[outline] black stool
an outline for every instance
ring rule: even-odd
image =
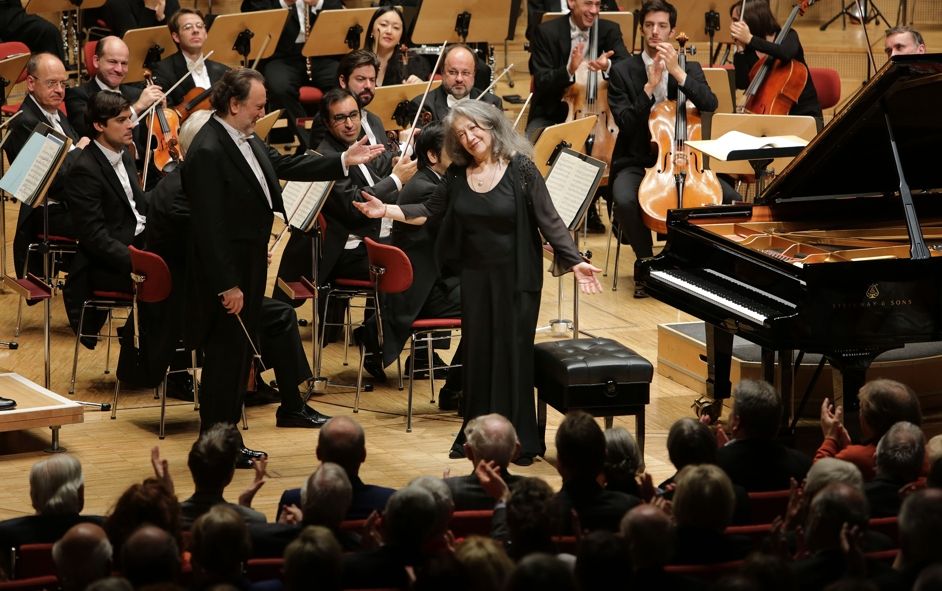
[[[653,365],[629,348],[613,340],[604,338],[581,338],[535,344],[535,382],[538,392],[537,407],[540,436],[545,441],[547,403],[563,415],[571,410],[581,410],[605,418],[605,428],[611,428],[614,416],[634,415],[636,428],[635,437],[642,453],[644,449],[644,421],[645,405],[650,401],[650,385],[653,375]]]

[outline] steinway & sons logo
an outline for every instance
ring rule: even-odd
[[[875,308],[886,308],[912,305],[912,300],[908,298],[880,298],[881,294],[877,283],[869,285],[864,293],[864,299],[859,301],[839,302],[832,303],[832,309],[852,309]]]

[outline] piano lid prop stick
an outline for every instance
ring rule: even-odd
[[[258,350],[255,345],[239,313],[236,313],[235,315],[252,349],[254,358],[257,360],[262,369],[262,371],[266,371],[267,369],[262,361],[261,357]]]
[[[525,113],[528,106],[533,96],[532,91],[528,96],[525,102],[513,124],[513,129],[516,129],[520,122],[524,113]]]
[[[264,52],[272,37],[270,31],[266,36],[266,37],[262,44],[260,49],[255,58],[250,68],[257,71],[257,66]]]
[[[177,82],[164,92],[165,97],[170,94],[185,80],[192,75],[192,70],[190,70],[180,78]],[[150,114],[150,113],[161,101],[156,101],[138,115],[138,123]],[[196,67],[203,63],[211,57],[215,50],[209,52],[205,55],[200,57],[194,65]]]
[[[443,52],[448,42],[446,39],[442,44],[439,50],[437,59],[432,71],[433,75],[430,75],[426,88],[424,92],[413,121],[408,139],[405,145],[408,148],[412,143],[416,127],[429,92],[434,79],[434,73],[437,72],[442,60]]]
[[[487,88],[483,90],[475,100],[481,100],[483,96],[491,90],[496,85],[500,78],[507,74],[514,66],[515,64],[512,63],[505,68],[491,83]]]

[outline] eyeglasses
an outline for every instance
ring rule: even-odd
[[[474,76],[473,72],[466,70],[461,71],[450,69],[446,70],[446,74],[451,77],[456,78],[460,76],[464,78],[470,78]]]
[[[183,31],[190,31],[194,29],[199,30],[205,30],[205,23],[188,23],[181,26],[180,29]]]
[[[357,111],[353,111],[347,114],[334,114],[331,118],[334,123],[341,124],[348,120],[352,122],[358,121],[360,118],[360,113],[357,109]]]
[[[31,76],[33,80],[42,84],[48,89],[51,90],[55,88],[67,89],[67,80],[40,80]]]

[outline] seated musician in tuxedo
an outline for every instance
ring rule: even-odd
[[[164,98],[160,86],[152,85],[142,89],[136,85],[123,84],[128,72],[129,49],[123,40],[117,37],[109,36],[98,41],[93,59],[93,64],[97,72],[93,78],[81,85],[67,89],[65,99],[66,108],[70,123],[80,135],[93,138],[97,135],[96,130],[86,124],[86,115],[91,99],[101,91],[110,91],[121,95],[130,103],[131,123],[136,125],[138,116],[154,103]],[[136,146],[140,150],[143,146],[143,135]]]
[[[460,43],[454,43],[445,48],[442,60],[441,85],[427,94],[423,109],[431,114],[432,120],[439,121],[443,120],[450,111],[452,105],[459,100],[466,98],[476,99],[480,96],[482,91],[474,86],[476,74],[476,61],[474,53],[467,45]],[[479,99],[502,109],[502,99],[489,92]],[[422,99],[422,94],[412,99],[412,103],[418,106]]]
[[[898,55],[919,54],[923,54],[927,52],[926,44],[921,33],[913,27],[905,25],[900,25],[888,29],[885,33],[885,42],[884,44],[885,52],[889,58]]]
[[[26,14],[23,3],[18,0],[0,0],[0,39],[7,42],[14,41],[24,42],[32,53],[51,53],[62,59],[63,55],[63,41],[58,27],[51,22],[36,14]]]
[[[201,11],[189,8],[182,8],[171,16],[167,24],[172,37],[178,48],[178,52],[158,62],[153,68],[154,83],[163,88],[171,88],[189,72],[193,73],[167,95],[167,105],[173,107],[183,102],[183,97],[195,88],[209,89],[230,67],[210,59],[200,63],[203,53],[202,49],[207,37],[207,28]]]
[[[609,107],[620,130],[612,156],[612,193],[615,203],[614,216],[622,235],[622,240],[630,244],[638,260],[653,256],[652,232],[643,224],[638,199],[638,189],[647,169],[655,165],[657,154],[651,149],[651,136],[648,123],[651,110],[662,101],[676,99],[678,88],[682,89],[685,96],[699,111],[714,111],[719,102],[707,83],[700,63],[688,60],[684,69],[678,63],[678,50],[671,44],[678,14],[674,6],[664,0],[649,0],[642,5],[640,16],[644,38],[642,53],[617,62],[611,69],[609,83]],[[724,202],[730,202],[738,198],[734,190],[721,180]],[[643,289],[636,287],[634,297],[646,297]]]
[[[99,8],[86,11],[85,22],[93,22],[97,19],[104,21],[114,36],[123,37],[127,30],[159,26],[167,23],[167,19],[180,9],[180,0],[107,0],[105,4]]]
[[[534,30],[541,24],[544,14],[550,12],[556,12],[569,13],[570,11],[568,0],[527,0],[527,7],[528,19],[526,31],[526,38],[532,41]],[[601,0],[599,8],[602,11],[618,11],[620,10],[615,0]]]
[[[394,165],[389,151],[367,164],[350,167],[348,177],[335,182],[322,211],[327,223],[327,233],[323,240],[322,254],[319,264],[317,281],[319,285],[327,284],[335,277],[369,279],[366,250],[361,238],[369,236],[375,239],[388,235],[388,228],[382,228],[378,220],[365,219],[353,206],[354,199],[359,199],[361,190],[368,190],[384,201],[394,203],[403,184],[412,178],[416,170],[416,162],[403,157]],[[341,153],[363,136],[361,108],[350,90],[335,88],[325,94],[320,106],[322,119],[328,122],[328,133],[315,150],[324,156]],[[285,248],[277,275],[289,283],[312,275],[312,266],[310,238],[303,233],[293,232]]]
[[[46,195],[46,204],[36,208],[21,203],[13,246],[14,268],[19,277],[24,276],[29,244],[36,241],[43,231],[43,209],[48,207],[49,233],[54,236],[74,237],[75,233],[67,204],[63,199],[66,178],[69,170],[90,140],[79,136],[60,109],[65,95],[67,76],[64,66],[58,57],[49,53],[36,53],[31,56],[26,66],[27,76],[26,80],[27,94],[20,106],[19,115],[11,122],[8,138],[3,148],[9,162],[14,161],[38,123],[44,123],[70,138],[74,143],[74,147],[64,161]],[[41,256],[34,256],[28,270],[37,275],[43,275],[43,262]]]
[[[83,302],[96,290],[129,292],[131,288],[131,262],[129,246],[143,247],[143,235],[149,198],[140,188],[133,159],[126,148],[132,141],[133,125],[130,102],[115,92],[100,92],[91,97],[86,114],[87,127],[93,131],[93,141],[79,156],[69,171],[65,193],[79,245],[78,251],[65,285],[64,298],[71,327],[77,329]],[[101,328],[106,316],[102,313],[89,311],[85,316],[84,332],[94,334]],[[82,342],[93,349],[98,340],[89,336]]]

